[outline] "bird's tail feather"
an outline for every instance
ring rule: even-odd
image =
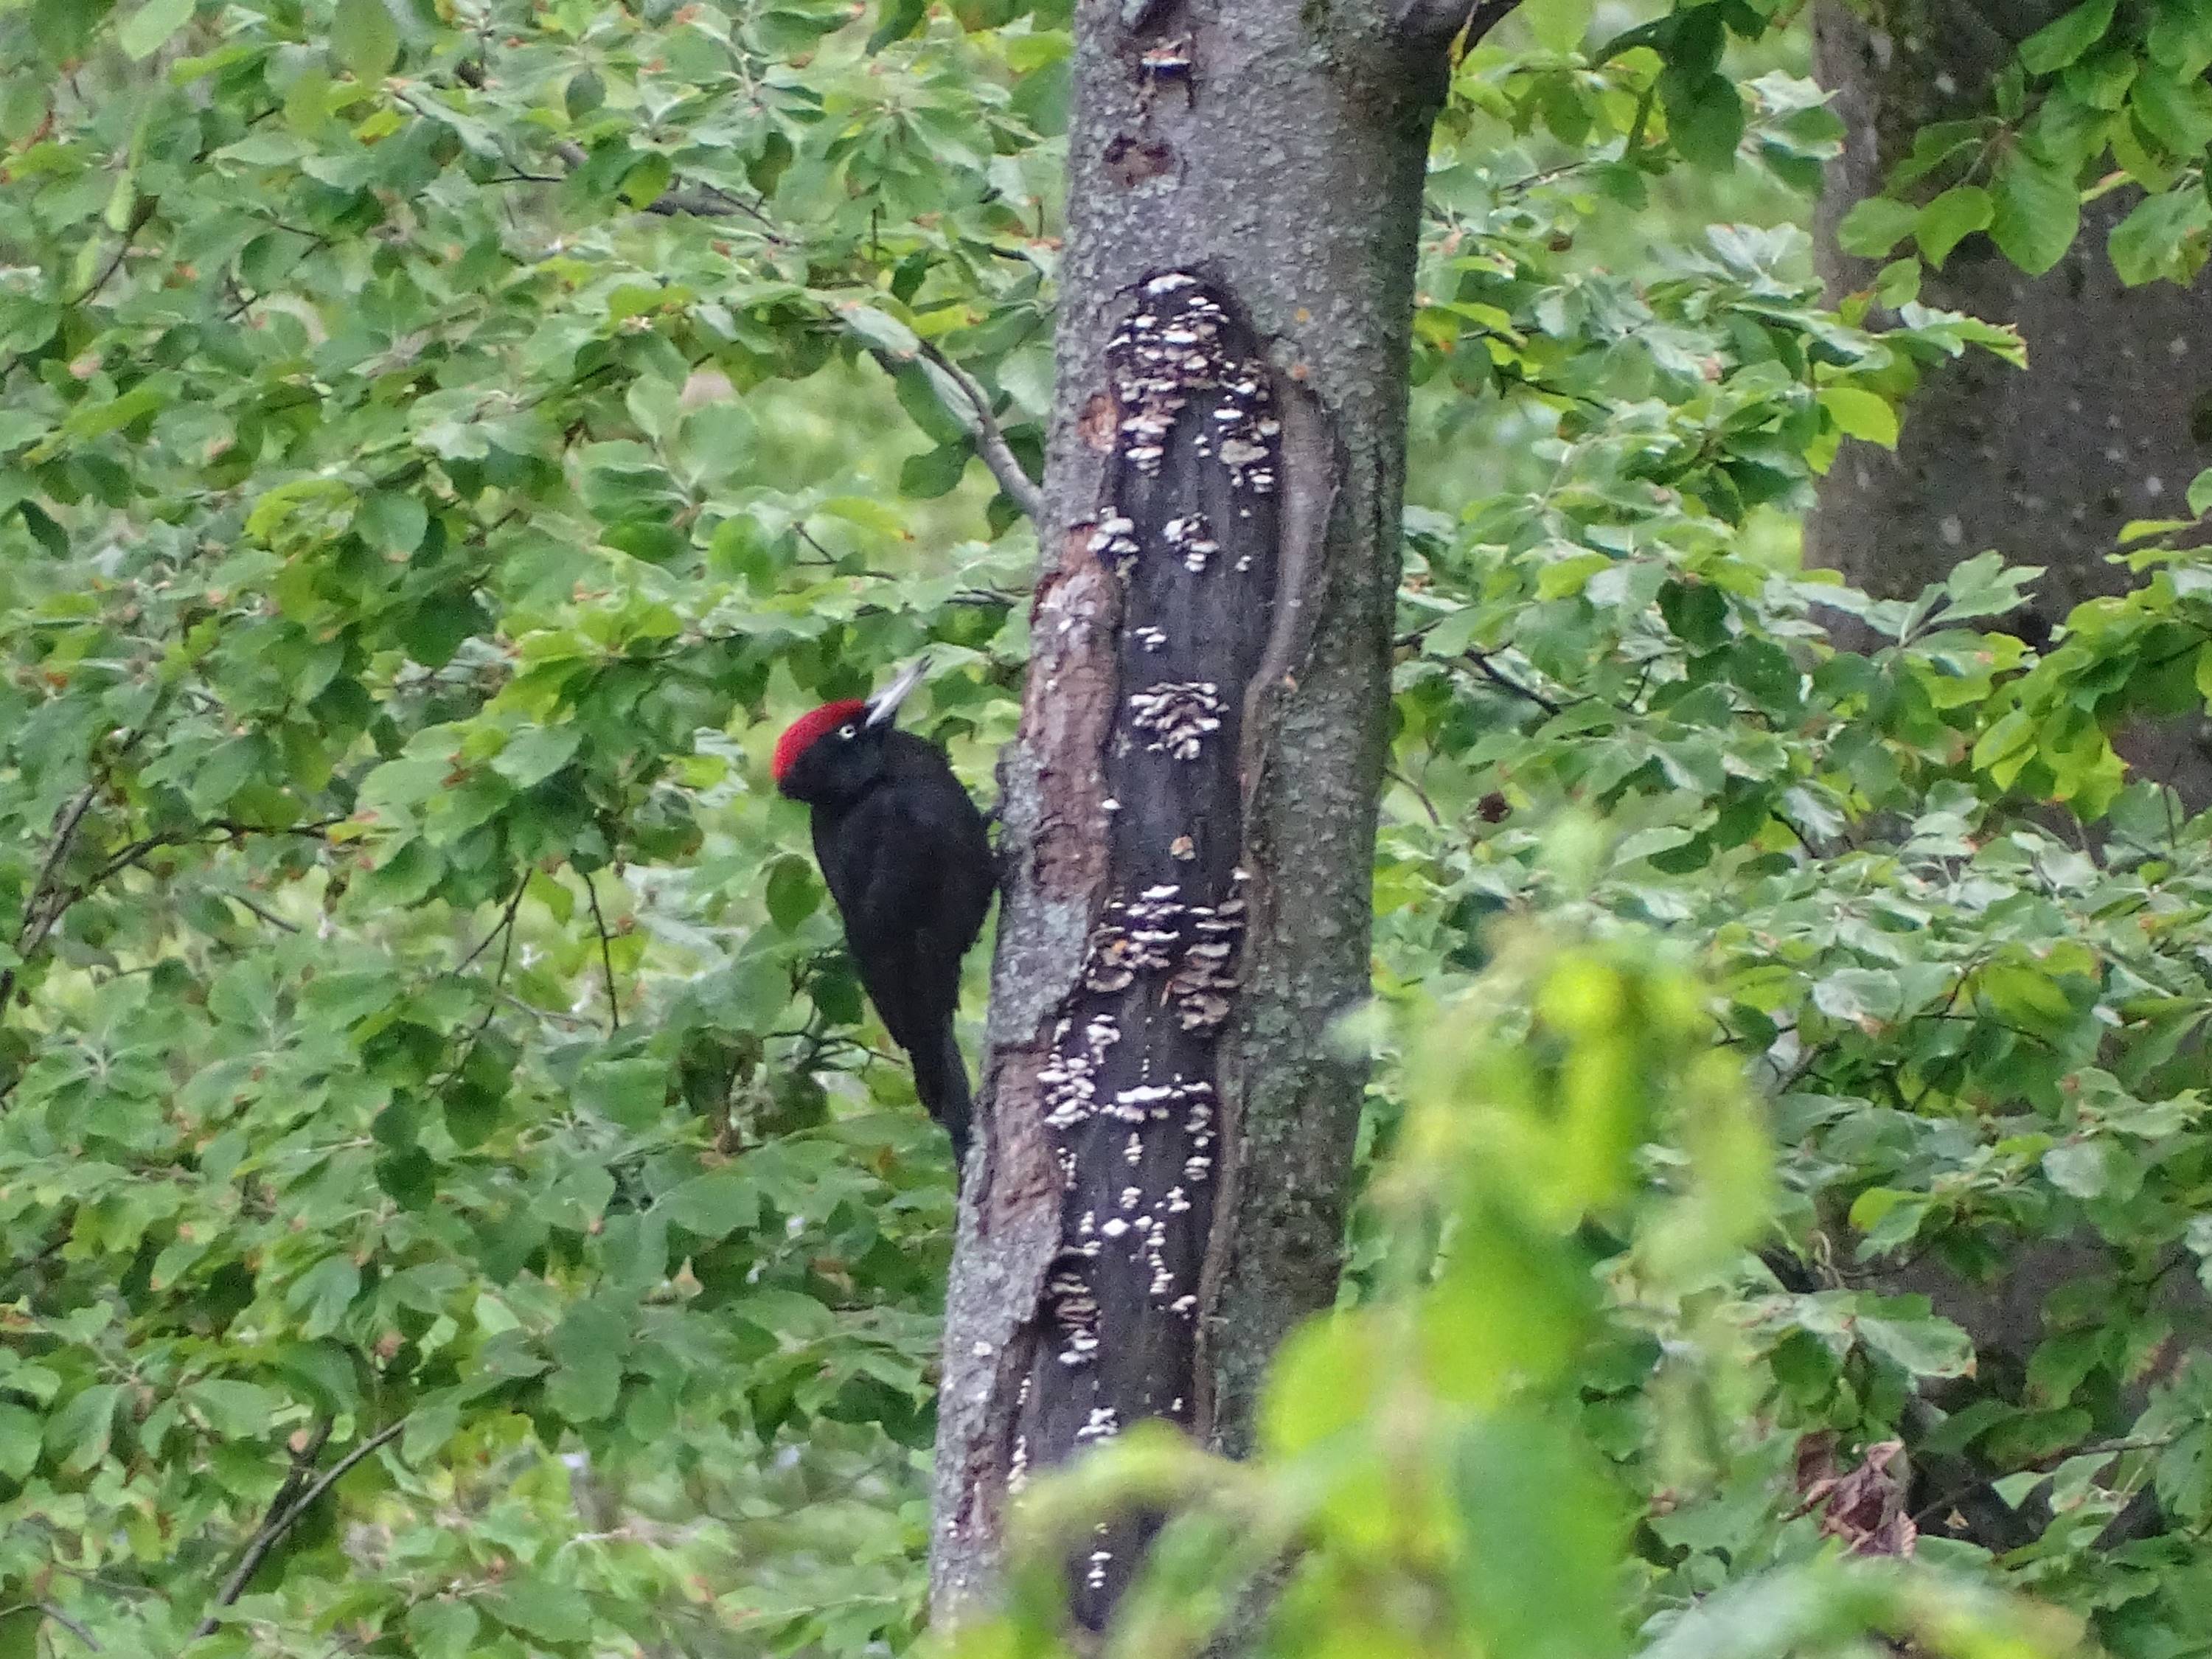
[[[946,1130],[951,1141],[956,1175],[963,1169],[969,1144],[972,1102],[969,1077],[951,1018],[947,1017],[931,1043],[912,1055],[917,1094],[927,1109]]]

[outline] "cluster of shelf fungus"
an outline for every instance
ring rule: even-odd
[[[1106,353],[1115,421],[1106,503],[1090,528],[1089,550],[1121,579],[1125,595],[1116,728],[1109,740],[1106,811],[1117,887],[1101,907],[1087,942],[1079,984],[1062,1008],[1039,1079],[1039,1101],[1063,1188],[1064,1239],[1042,1287],[1038,1362],[1046,1374],[1097,1376],[1065,1411],[1024,1421],[1060,1452],[1113,1437],[1128,1415],[1185,1415],[1189,1364],[1161,1365],[1159,1326],[1182,1330],[1169,1345],[1188,1352],[1222,1136],[1215,1076],[1215,1041],[1231,1015],[1247,919],[1248,872],[1238,865],[1237,712],[1264,638],[1273,573],[1280,435],[1269,373],[1222,301],[1197,276],[1175,271],[1145,282]],[[1009,1482],[1024,1484],[1032,1452],[1027,1432],[1013,1443]],[[1103,1538],[1086,1566],[1095,1587],[1112,1557]],[[1254,609],[1249,646],[1221,615]],[[1018,1407],[1029,1407],[1034,1375],[1024,1376]],[[1125,1371],[1147,1364],[1138,1390]]]

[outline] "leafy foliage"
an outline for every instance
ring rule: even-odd
[[[1134,1431],[1035,1500],[1028,1520],[1034,1546],[1007,1620],[975,1636],[963,1651],[1046,1651],[1058,1623],[1057,1560],[1103,1508],[1134,1505],[1167,1515],[1143,1577],[1109,1630],[1106,1651],[1133,1656],[1200,1652],[1256,1583],[1279,1584],[1257,1638],[1265,1653],[1494,1651],[1573,1655],[1855,1651],[1868,1630],[1911,1641],[1917,1650],[2013,1656],[2071,1651],[2078,1632],[2067,1617],[1890,1562],[1839,1562],[1827,1537],[1857,1538],[1856,1510],[1818,1490],[1788,1510],[1750,1495],[1790,1486],[1792,1443],[1773,1431],[1761,1329],[1742,1318],[1741,1252],[1764,1233],[1771,1171],[1759,1114],[1682,949],[1585,912],[1593,927],[1562,939],[1555,916],[1500,930],[1498,960],[1448,1002],[1409,998],[1408,1108],[1400,1147],[1372,1188],[1388,1263],[1370,1299],[1308,1326],[1280,1354],[1265,1406],[1261,1455],[1241,1466],[1210,1458],[1164,1433]],[[1923,1370],[1942,1337],[1926,1310],[1869,1301],[1858,1322],[1875,1362]],[[1546,849],[1567,866],[1595,875],[1601,828],[1570,817]]]
[[[915,1638],[950,1173],[896,1065],[879,1065],[793,811],[765,792],[761,761],[781,720],[934,641],[922,716],[979,781],[1011,722],[1031,544],[976,456],[979,431],[1034,467],[1047,405],[1066,19],[1052,9],[239,0],[0,9],[0,1652],[281,1652],[883,1651]],[[1395,769],[1377,879],[1380,1077],[1368,1130],[1384,1174],[1353,1237],[1352,1312],[1285,1355],[1264,1459],[1233,1471],[1138,1435],[1043,1502],[1045,1534],[1131,1492],[1189,1502],[1125,1639],[1152,1654],[1196,1640],[1211,1595],[1301,1539],[1286,1643],[1774,1651],[1894,1629],[1952,1652],[2043,1651],[2068,1637],[1995,1591],[2029,1588],[2146,1659],[2201,1642],[2209,1383],[2186,1283],[2206,1272],[2201,1075],[2209,832],[2123,769],[2113,733],[2212,694],[2202,520],[2142,528],[2136,592],[2085,607],[2045,654],[1988,628],[2028,578],[1977,559],[1915,604],[1875,604],[1796,569],[1773,542],[1845,442],[1891,442],[1920,363],[2019,341],[1914,304],[1911,270],[1885,273],[1893,327],[1821,307],[1791,215],[1839,128],[1787,67],[1725,58],[1774,20],[1741,0],[1601,22],[1570,0],[1467,54],[1440,134],[1415,326],[1424,464],[1410,517]],[[2124,271],[2191,273],[2188,8],[2112,9],[2077,48],[2033,41],[1991,122],[1853,222],[1930,257],[1981,230],[2035,269],[2104,153],[2154,191]],[[1883,1277],[1901,1257],[1988,1275],[2027,1241],[2085,1247],[2025,1342],[1985,1344]],[[1903,1441],[1926,1577],[1835,1567],[1892,1492],[1870,1449]],[[1465,1045],[1418,1037],[1448,1007],[1486,1017]],[[1779,1240],[1803,1258],[1787,1287],[1746,1250]]]
[[[1048,250],[1031,235],[1053,170],[1035,155],[1066,38],[1024,15],[902,31],[872,57],[843,5],[750,10],[252,5],[207,14],[157,1],[112,21],[68,3],[9,11],[0,329],[5,764],[0,880],[14,913],[0,1179],[6,1270],[0,1645],[85,1629],[108,1650],[174,1650],[205,1618],[231,1650],[319,1651],[333,1626],[441,1653],[573,1651],[690,1628],[720,1651],[903,1637],[915,1621],[913,1460],[927,1444],[949,1189],[928,1134],[854,1031],[860,1009],[793,811],[757,787],[761,730],[934,634],[957,671],[933,710],[946,738],[995,736],[1016,545],[989,546],[979,496],[914,509],[775,428],[780,382],[865,422],[885,381],[933,424],[904,472],[957,482],[969,429],[933,404],[922,334],[962,352],[968,386],[1039,368]],[[339,1532],[330,1504],[279,1525],[315,1468],[374,1445],[338,1490],[366,1531]],[[957,550],[918,568],[917,526]]]

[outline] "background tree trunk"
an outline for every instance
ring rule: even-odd
[[[1383,757],[1403,475],[1409,317],[1428,133],[1446,84],[1449,40],[1468,15],[1246,0],[1188,14],[1173,0],[1084,0],[1078,10],[1069,240],[1062,281],[1058,381],[1024,721],[1000,767],[1006,903],[999,932],[979,1149],[967,1180],[950,1290],[935,1498],[933,1603],[940,1621],[993,1591],[1007,1498],[1028,1474],[1152,1416],[1235,1451],[1247,1443],[1257,1378],[1284,1331],[1333,1297],[1362,1073],[1326,1046],[1327,1025],[1367,991],[1375,807]],[[1143,1534],[1134,1521],[1077,1552],[1075,1615],[1095,1626],[1122,1585]]]
[[[1911,404],[1896,452],[1848,443],[1821,488],[1818,511],[1808,526],[1807,557],[1885,597],[1915,592],[1965,557],[1993,547],[2012,562],[2047,569],[2019,630],[2039,644],[2081,599],[2130,586],[2128,573],[2105,562],[2127,520],[2186,514],[2182,499],[2193,477],[2212,462],[2212,289],[2161,283],[2124,288],[2106,256],[2106,234],[2137,199],[2133,191],[2112,192],[2085,207],[2080,236],[2058,265],[2040,277],[2027,277],[1976,233],[1922,283],[1925,302],[2019,326],[2030,354],[2026,373],[1975,352],[1929,371]],[[1835,226],[1854,204],[1874,192],[1924,124],[1989,109],[1992,81],[2022,39],[2068,8],[2063,0],[1929,0],[1887,9],[1878,26],[1832,0],[1816,11],[1814,71],[1848,130],[1816,215],[1818,258],[1832,300],[1870,284],[1875,266],[1837,250]],[[2200,805],[2212,799],[2212,750],[2201,718],[2127,734],[2128,758]]]
[[[2184,496],[2196,473],[2212,463],[2212,291],[2160,282],[2126,289],[2113,272],[2106,239],[2138,198],[2118,191],[2085,205],[2079,237],[2058,264],[2039,278],[2021,272],[1981,233],[1971,235],[1921,285],[1926,303],[2017,325],[2028,349],[2025,372],[1977,352],[1924,372],[1893,453],[1862,442],[1845,445],[1807,523],[1807,558],[1880,595],[1911,594],[1984,548],[2045,569],[2031,605],[2010,625],[2039,646],[2081,600],[2130,586],[2130,574],[2106,562],[2129,520],[2186,515]],[[1815,212],[1816,253],[1832,302],[1872,283],[1877,264],[1844,255],[1836,245],[1837,223],[1856,202],[1874,193],[1925,124],[1987,111],[1996,76],[2021,40],[2067,9],[2069,0],[1930,0],[1888,10],[1879,26],[1832,0],[1814,13],[1814,73],[1848,130]],[[2044,1331],[2044,1304],[2060,1287],[2120,1271],[2112,1252],[2087,1233],[2009,1250],[2001,1275],[1971,1279],[1934,1259],[1880,1267],[1873,1279],[1886,1294],[1920,1293],[1972,1338],[1980,1385],[2017,1394]],[[1971,1456],[1917,1455],[1923,1490],[1962,1494],[1942,1528],[2001,1552],[2035,1537],[2035,1520],[1984,1496],[1992,1471]],[[2173,786],[2194,808],[2212,802],[2212,727],[2195,716],[2128,729],[2115,742],[2133,767]],[[2159,1298],[2171,1310],[2198,1302],[2190,1280],[2172,1279]],[[1850,1229],[1839,1215],[1830,1231],[1839,1240]]]

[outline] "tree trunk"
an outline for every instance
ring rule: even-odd
[[[1328,1024],[1367,992],[1375,808],[1383,760],[1403,474],[1409,319],[1425,162],[1457,13],[1385,11],[1386,0],[1233,0],[1191,14],[1171,0],[1080,0],[1056,395],[1024,718],[1000,767],[1005,883],[977,1152],[968,1172],[949,1296],[935,1500],[933,1606],[941,1622],[994,1594],[1007,1499],[1027,1476],[1149,1417],[1235,1452],[1245,1447],[1261,1369],[1289,1326],[1333,1299],[1362,1073],[1327,1045]],[[1126,1581],[1144,1534],[1134,1521],[1093,1539],[1072,1565],[1073,1613],[1095,1628]]]
[[[1976,352],[1929,371],[1911,401],[1896,452],[1850,442],[1825,481],[1808,535],[1808,561],[1838,569],[1854,584],[1889,598],[1916,592],[1960,559],[1994,547],[2012,562],[2047,569],[2018,631],[2039,644],[2081,599],[2130,586],[2130,573],[2105,561],[2129,520],[2187,515],[2182,499],[2193,477],[2212,462],[2212,289],[2156,283],[2127,289],[2112,272],[2106,237],[2136,198],[2116,191],[2085,207],[2080,237],[2059,264],[2039,278],[2023,275],[1978,233],[1923,280],[1923,301],[2018,326],[2030,353],[2025,373]],[[1992,81],[2021,39],[2067,8],[2067,0],[1934,0],[1886,11],[1879,27],[1830,0],[1815,12],[1815,74],[1848,127],[1843,157],[1832,166],[1816,218],[1818,258],[1832,299],[1869,285],[1875,265],[1840,253],[1833,233],[1844,212],[1877,189],[1923,125],[1990,108]],[[2212,799],[2212,758],[2201,719],[2129,734],[2124,753],[2200,804]]]

